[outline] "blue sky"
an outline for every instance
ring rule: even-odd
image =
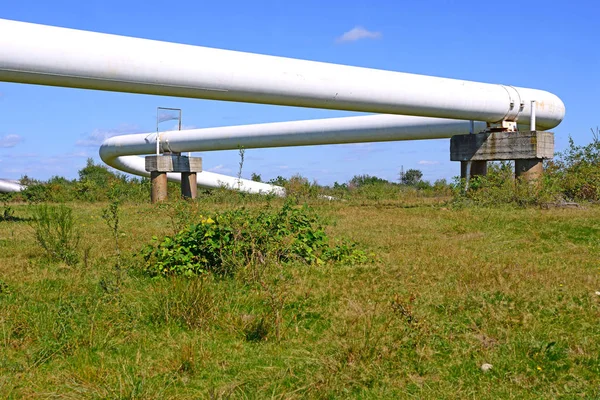
[[[282,1],[113,1],[20,0],[3,2],[0,12],[2,18],[204,46],[399,71],[543,89],[557,94],[566,103],[567,115],[562,124],[555,129],[557,151],[565,148],[569,134],[580,144],[588,143],[591,137],[590,128],[600,125],[600,31],[594,21],[600,6],[592,1],[427,1],[376,0]],[[0,177],[17,179],[25,174],[42,180],[57,174],[73,178],[89,156],[98,159],[97,148],[103,137],[121,133],[155,131],[156,106],[183,108],[183,124],[191,128],[357,115],[345,112],[117,93],[5,83],[0,82]],[[396,180],[401,167],[422,169],[425,179],[451,178],[459,173],[459,165],[449,161],[449,140],[425,141],[247,150],[243,176],[249,177],[253,171],[267,179],[299,173],[322,184],[347,181],[355,174],[369,174],[392,180]],[[236,151],[202,153],[206,170],[235,175],[239,156]],[[359,26],[363,34],[349,34],[349,41],[339,39]]]

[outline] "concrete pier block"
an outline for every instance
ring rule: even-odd
[[[476,176],[483,176],[487,175],[487,161],[472,161],[469,169],[469,161],[461,161],[461,179],[467,179],[467,172],[469,172],[469,179],[470,179]]]
[[[520,178],[525,181],[529,182],[533,182],[538,181],[541,177],[543,173],[543,159],[525,159],[521,160],[517,159],[515,162],[515,177]]]
[[[526,132],[486,132],[475,134],[457,135],[452,137],[450,143],[451,161],[483,161],[506,160],[535,159],[551,159],[554,154],[554,135],[552,132],[536,131],[528,131]]]
[[[154,155],[145,157],[145,167],[146,171],[177,172],[202,172],[202,158],[198,157],[190,157],[172,154],[168,155]]]
[[[461,178],[466,178],[468,161],[471,161],[470,176],[485,175],[487,171],[486,162],[500,160],[515,160],[515,176],[529,182],[537,181],[543,173],[543,160],[552,158],[554,154],[554,136],[553,132],[535,131],[528,131],[524,132],[486,132],[453,136],[450,143],[451,161],[461,161]]]
[[[167,199],[167,172],[177,172],[181,173],[181,193],[184,198],[197,198],[197,172],[202,172],[202,159],[198,157],[189,157],[178,154],[166,154],[164,155],[154,155],[145,157],[145,170],[151,173],[151,199],[152,203],[163,201]]]
[[[181,194],[183,198],[187,198],[194,199],[197,197],[197,176],[196,172],[182,172],[181,175],[182,180],[181,181]]]
[[[151,202],[154,203],[161,202],[166,200],[168,196],[167,185],[167,176],[166,172],[151,171]]]

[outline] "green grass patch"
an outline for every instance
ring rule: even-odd
[[[275,199],[232,198],[221,203],[211,196],[194,202],[173,202],[158,206],[126,203],[70,203],[74,227],[81,235],[75,264],[49,257],[36,240],[31,206],[11,203],[11,218],[0,220],[0,398],[119,398],[142,399],[227,398],[597,398],[600,394],[600,326],[597,319],[600,314],[600,207],[592,205],[576,209],[498,208],[454,208],[424,199],[364,199],[339,202],[312,200],[307,208]],[[158,245],[168,238],[179,245],[199,234],[187,244],[212,252],[219,267],[214,272],[182,276],[145,273],[146,261],[136,254],[156,236],[152,252],[176,248]],[[324,253],[343,245],[342,239],[357,244],[357,249],[377,255],[377,260],[325,259]],[[231,250],[221,243],[228,234],[236,243]],[[217,246],[204,239],[207,232],[220,239]],[[210,271],[209,264],[198,264],[197,271]],[[493,365],[486,373],[480,369],[485,362]]]

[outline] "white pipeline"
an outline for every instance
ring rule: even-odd
[[[12,180],[10,180],[0,179],[0,193],[20,192],[21,191],[25,189],[25,186],[21,185],[18,181]]]
[[[546,91],[508,86],[324,63],[171,43],[5,20],[0,20],[0,81],[183,97],[395,114],[496,122],[507,120],[527,124],[531,114],[531,100],[537,100],[537,130],[549,129],[558,125],[564,117],[565,107],[558,97]]]
[[[472,122],[458,120],[390,115],[371,115],[365,116],[273,123],[173,131],[160,133],[161,151],[180,152],[205,151],[275,147],[351,143],[449,138],[454,135],[468,133]],[[145,133],[116,136],[105,140],[100,149],[100,156],[105,163],[117,169],[130,173],[143,176],[150,176],[145,170],[144,158],[135,156],[154,153],[156,139],[156,133]],[[273,192],[283,194],[283,189],[276,186],[245,180],[238,182],[237,178],[202,171],[198,176],[198,185],[207,188],[225,186],[249,192]],[[485,128],[485,122],[474,122],[475,129],[479,131]],[[180,174],[168,174],[169,180],[180,181]]]

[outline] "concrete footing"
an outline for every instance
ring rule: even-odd
[[[151,175],[151,202],[154,203],[163,201],[167,199],[167,173],[181,173],[181,195],[185,198],[196,198],[197,194],[197,172],[202,172],[202,159],[198,157],[188,157],[177,154],[168,154],[164,155],[159,155],[147,156],[145,159],[145,168]]]
[[[181,181],[181,194],[183,198],[189,198],[193,199],[197,197],[197,176],[196,172],[182,172],[181,175],[182,180]]]
[[[552,159],[554,152],[554,134],[550,132],[526,131],[528,132],[485,132],[477,134],[457,135],[452,137],[450,143],[451,161],[461,161],[461,178],[468,179],[475,176],[487,175],[487,161],[515,160],[515,177],[528,181],[534,181],[540,178],[543,172],[543,159]]]
[[[461,179],[468,179],[472,178],[476,176],[483,176],[487,175],[487,161],[461,161]]]
[[[535,181],[542,177],[543,171],[543,159],[524,159],[522,160],[515,160],[515,177],[520,178],[526,181]]]
[[[161,202],[167,199],[168,195],[167,186],[167,176],[166,172],[151,171],[151,203]]]

